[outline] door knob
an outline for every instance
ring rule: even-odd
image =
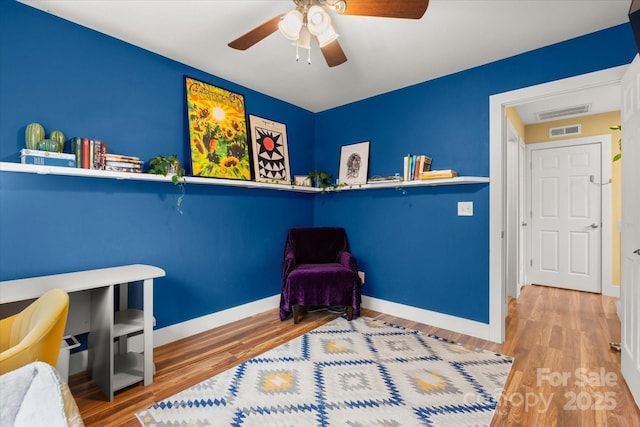
[[[588,226],[589,227],[593,229],[597,229],[598,227],[599,226],[595,223],[593,223]]]
[[[527,226],[527,223],[523,221],[521,224],[521,226],[524,226],[522,227]]]
[[[640,248],[638,250],[637,248],[634,252],[633,250],[633,253],[640,256]]]

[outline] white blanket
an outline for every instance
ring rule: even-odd
[[[68,392],[68,388],[62,382],[56,370],[48,364],[41,362],[34,362],[0,376],[0,427],[19,427],[23,426],[28,427],[82,426],[83,424],[72,396]],[[65,405],[65,401],[75,409],[71,417],[67,416]]]

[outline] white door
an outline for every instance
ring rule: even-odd
[[[637,55],[622,81],[622,143],[623,149],[622,160],[622,205],[621,264],[621,289],[620,296],[622,339],[621,369],[623,375],[636,401],[640,406],[640,167],[640,60]]]
[[[591,292],[601,293],[601,147],[598,143],[539,149],[531,148],[531,227],[532,245],[530,283]]]

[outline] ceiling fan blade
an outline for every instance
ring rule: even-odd
[[[281,19],[281,16],[276,16],[236,39],[228,44],[229,47],[240,50],[245,50],[257,43],[278,30],[278,25]]]
[[[408,19],[420,19],[424,14],[428,6],[429,0],[344,0],[345,6],[344,12],[338,9],[338,12],[347,15],[371,16],[378,17],[403,18]]]
[[[321,51],[329,67],[333,67],[341,64],[347,61],[346,56],[339,43],[337,39],[321,48]]]

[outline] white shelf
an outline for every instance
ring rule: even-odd
[[[36,165],[6,162],[0,162],[0,171],[39,174],[44,175],[48,174],[122,180],[159,181],[171,183],[171,177],[144,173],[133,173],[50,166]],[[489,183],[489,177],[460,176],[460,177],[426,180],[380,182],[334,188],[328,188],[324,191],[337,191],[364,190],[391,188],[402,188],[428,186],[470,184]],[[277,190],[310,193],[323,192],[320,188],[284,184],[268,183],[242,180],[196,177],[185,177],[186,184],[192,184],[213,185]]]
[[[144,377],[144,359],[142,354],[131,352],[124,354],[116,355],[114,359],[113,391],[117,391],[136,383],[143,381]]]
[[[114,337],[118,337],[142,331],[144,330],[144,314],[143,310],[131,309],[115,311],[113,330]]]
[[[49,174],[56,175],[74,176],[96,178],[123,180],[154,181],[172,183],[170,176],[159,175],[144,173],[133,173],[62,167],[25,164],[8,162],[0,162],[0,171],[38,174],[45,175]],[[242,180],[196,177],[185,177],[186,184],[197,184],[227,186],[250,188],[268,189],[310,193],[320,192],[317,188],[294,186],[286,184],[267,183],[252,181]]]
[[[354,185],[339,188],[332,191],[359,190],[367,190],[389,188],[402,188],[413,187],[432,186],[449,185],[472,184],[489,183],[490,179],[487,177],[462,176],[458,177],[424,180],[402,181],[389,181],[363,184],[361,185]]]

